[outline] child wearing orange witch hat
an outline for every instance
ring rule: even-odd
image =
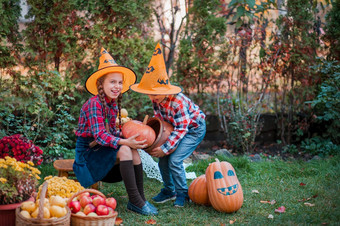
[[[148,95],[153,105],[154,115],[159,118],[173,125],[174,130],[163,145],[150,151],[149,154],[159,158],[159,166],[164,184],[164,188],[162,188],[159,194],[152,198],[155,203],[163,203],[167,201],[175,199],[174,206],[179,207],[183,207],[188,198],[188,187],[186,181],[185,171],[183,165],[183,160],[189,157],[204,138],[206,131],[205,114],[188,97],[181,93],[182,89],[177,86],[171,85],[167,74],[162,51],[159,42],[155,49],[151,60],[148,67],[139,84],[135,84],[130,86],[133,91]]]
[[[127,139],[120,138],[120,131],[116,130],[115,123],[118,112],[120,112],[120,106],[122,94],[128,90],[130,85],[134,84],[136,80],[136,76],[133,70],[126,67],[118,65],[107,51],[102,48],[100,55],[100,64],[98,70],[91,75],[87,80],[85,85],[87,90],[93,95],[81,108],[78,126],[76,133],[77,136],[75,161],[73,165],[73,169],[78,180],[82,186],[87,187],[99,181],[113,183],[123,180],[128,194],[129,200],[127,207],[130,210],[145,215],[158,215],[157,209],[145,199],[143,185],[143,171],[141,159],[136,149],[145,148],[147,144],[143,141],[136,141],[138,134]]]

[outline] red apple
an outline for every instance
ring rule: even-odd
[[[72,213],[76,213],[80,211],[81,207],[81,205],[79,201],[71,201],[69,204],[69,208],[71,209]]]
[[[82,208],[83,206],[83,208],[87,205],[91,203],[92,203],[92,199],[90,197],[86,196],[82,196],[80,200],[80,204]]]
[[[109,214],[113,214],[114,212],[114,210],[110,207],[107,206],[108,210],[109,210]]]
[[[99,205],[96,210],[96,213],[99,215],[108,215],[109,213],[109,208],[108,210],[107,206],[103,205]]]
[[[106,203],[105,199],[103,197],[99,196],[95,197],[92,201],[93,205],[97,207],[100,205],[105,205]]]
[[[107,198],[106,201],[106,206],[111,207],[114,211],[117,205],[117,203],[115,199],[116,198],[111,197],[109,198]]]
[[[101,196],[99,195],[92,195],[91,197],[92,201],[95,197]]]
[[[77,196],[77,198],[80,202],[80,199],[84,196],[90,197],[90,193],[88,192],[83,192],[85,193],[81,193],[81,194]]]
[[[87,215],[90,213],[95,212],[96,208],[93,204],[87,204],[84,208],[83,212]]]

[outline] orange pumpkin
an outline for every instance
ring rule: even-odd
[[[193,180],[189,187],[188,192],[188,194],[191,200],[196,203],[199,204],[203,205],[210,206],[211,204],[209,200],[208,191],[207,186],[206,177],[204,174],[194,179],[196,180]]]
[[[134,135],[139,134],[139,135],[136,139],[136,140],[141,141],[146,139],[146,142],[148,146],[150,146],[154,143],[156,136],[155,131],[149,126],[139,121],[135,120],[132,120],[125,123],[124,124],[122,128],[122,133],[124,138],[128,138]]]
[[[243,193],[241,185],[239,182],[234,169],[231,164],[225,161],[220,162],[217,158],[215,162],[211,163],[206,170],[206,175],[208,191],[209,199],[214,209],[215,209],[221,212],[231,213],[236,211],[240,209],[243,203]]]

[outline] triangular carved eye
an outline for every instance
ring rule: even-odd
[[[232,170],[228,170],[228,176],[235,176],[234,172]]]
[[[223,177],[222,173],[219,171],[215,171],[214,175],[214,179],[222,179]]]

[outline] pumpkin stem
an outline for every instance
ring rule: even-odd
[[[145,126],[147,124],[148,118],[150,116],[146,115],[144,118],[143,123]]]
[[[215,158],[216,163],[217,162],[220,162],[218,158]]]

